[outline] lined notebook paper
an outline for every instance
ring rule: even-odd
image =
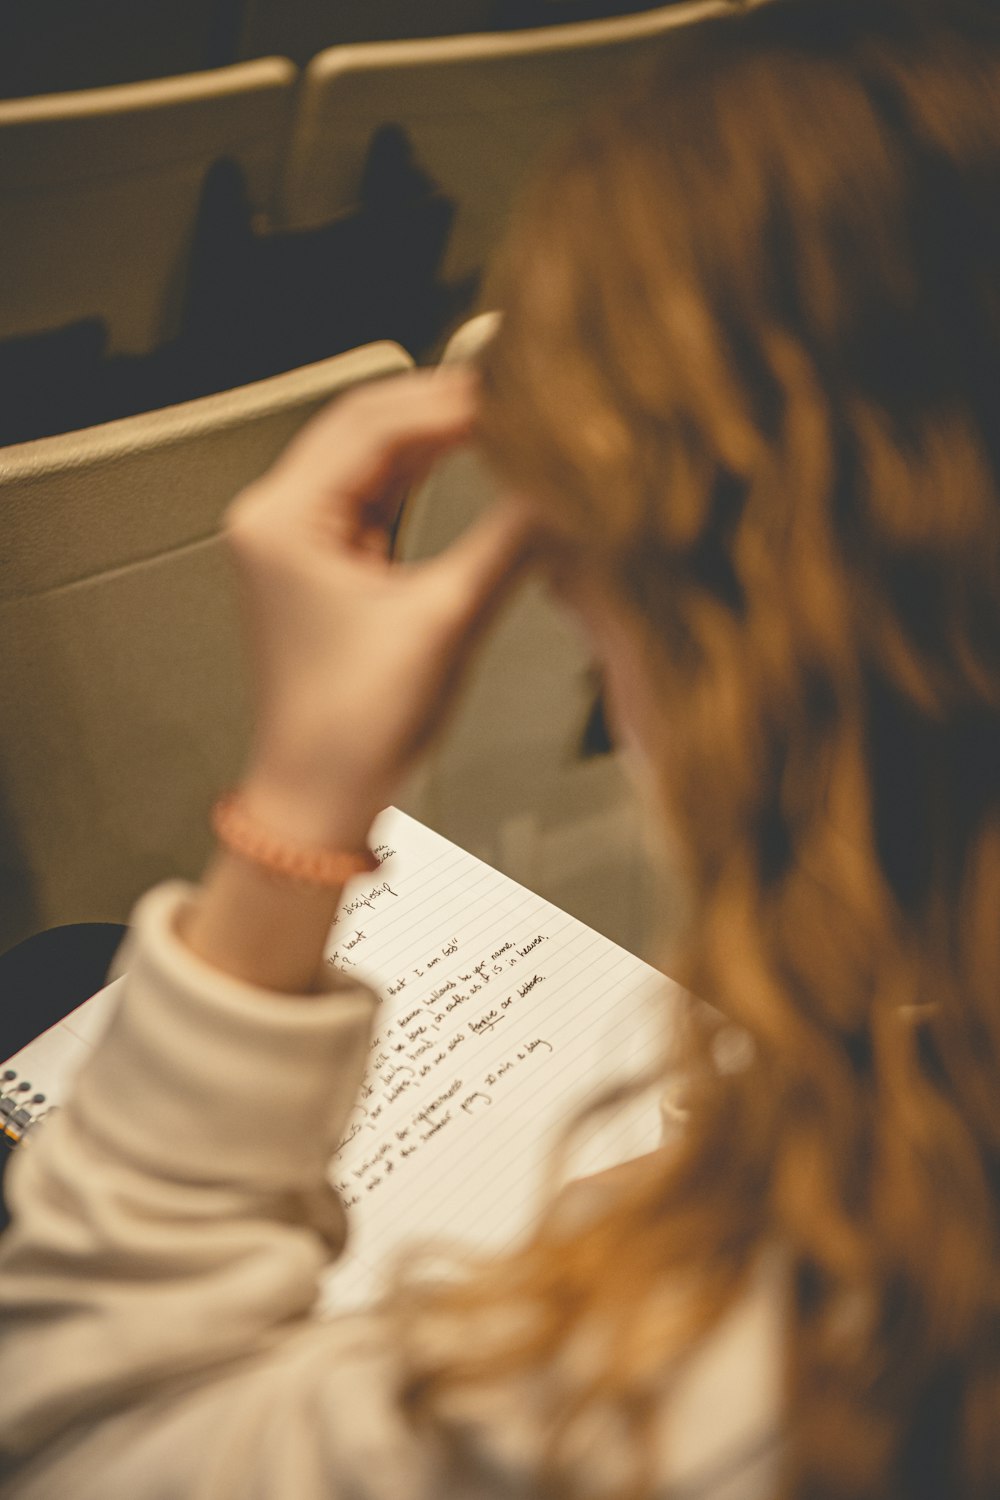
[[[589,1099],[648,1064],[662,1047],[676,991],[660,973],[583,924],[405,814],[390,807],[378,818],[371,834],[380,868],[348,885],[330,936],[326,962],[375,988],[381,1000],[365,1081],[329,1175],[347,1207],[350,1245],[328,1278],[323,1299],[328,1310],[362,1305],[377,1292],[387,1256],[405,1243],[443,1235],[487,1252],[504,1248],[529,1226],[539,1206],[547,1155],[560,1128]],[[7,1068],[55,1103],[113,1007],[118,981],[10,1060]],[[662,1129],[656,1099],[647,1095],[638,1104],[589,1129],[571,1162],[575,1176],[598,1170],[658,1147]]]
[[[328,1283],[327,1303],[343,1307],[363,1302],[373,1293],[387,1248],[432,1235],[454,1236],[483,1250],[502,1248],[527,1227],[538,1205],[548,1148],[570,1114],[607,1084],[639,1070],[659,1048],[672,987],[658,972],[564,912],[404,814],[391,809],[375,824],[374,841],[381,868],[348,894],[331,935],[329,962],[373,985],[383,1000],[361,1097],[330,1176],[347,1206],[351,1229],[349,1249]],[[662,1135],[656,1100],[646,1097],[641,1107],[590,1133],[583,1151],[574,1155],[573,1170],[586,1173],[656,1148]]]

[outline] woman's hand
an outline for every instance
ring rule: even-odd
[[[465,660],[529,549],[529,525],[513,506],[490,515],[441,555],[425,562],[400,566],[388,560],[389,536],[401,496],[444,452],[469,438],[477,409],[474,373],[458,367],[391,378],[347,394],[310,421],[267,474],[236,498],[226,517],[226,535],[237,566],[245,608],[257,704],[253,749],[242,787],[243,804],[265,825],[293,841],[346,848],[360,847],[373,817],[388,801],[441,720]]]
[[[270,470],[235,500],[226,517],[226,534],[240,578],[256,697],[253,746],[239,792],[243,808],[262,828],[292,843],[350,851],[361,848],[375,815],[384,807],[439,723],[471,649],[527,555],[533,528],[512,502],[484,519],[438,557],[407,566],[388,559],[389,535],[401,497],[444,452],[470,438],[476,411],[475,377],[459,368],[395,377],[345,395],[307,424]],[[276,879],[223,848],[208,866],[198,898],[180,917],[179,934],[196,956],[221,971],[270,990],[300,994],[313,988],[339,893]]]

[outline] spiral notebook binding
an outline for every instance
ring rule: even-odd
[[[31,1132],[52,1110],[43,1092],[33,1092],[31,1081],[21,1077],[16,1069],[6,1068],[0,1076],[0,1138],[7,1147],[12,1148],[21,1144]]]

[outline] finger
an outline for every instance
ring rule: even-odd
[[[464,630],[473,635],[486,626],[503,599],[537,554],[539,535],[538,524],[527,509],[511,505],[497,505],[444,552],[426,562],[413,565],[423,576],[426,586],[451,601]]]
[[[365,511],[366,520],[388,522],[402,486],[424,473],[444,451],[469,438],[476,415],[475,379],[422,371],[376,383],[339,399],[310,422],[280,459],[271,474],[303,509],[331,500],[355,515]]]
[[[440,728],[455,693],[488,626],[532,558],[536,528],[524,513],[498,506],[441,554],[429,561],[405,566],[410,579],[425,595],[428,622],[435,620],[433,654],[439,673],[436,698],[428,713],[427,738],[432,737]]]
[[[307,444],[323,443],[342,422],[366,424],[378,421],[409,405],[414,410],[429,409],[447,402],[476,404],[479,377],[469,369],[436,367],[432,369],[412,370],[354,386],[329,402],[310,418],[287,451],[297,448],[304,450]]]

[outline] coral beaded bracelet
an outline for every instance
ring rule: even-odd
[[[355,875],[377,869],[378,863],[370,849],[349,852],[294,845],[262,828],[243,809],[237,793],[230,792],[219,798],[212,809],[211,824],[213,832],[220,845],[272,875],[305,886],[322,889],[338,889]]]

